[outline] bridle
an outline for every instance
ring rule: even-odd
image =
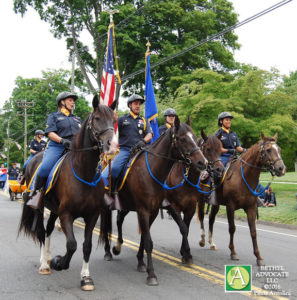
[[[214,172],[214,166],[216,162],[222,162],[222,160],[220,157],[214,160],[209,160],[208,158],[208,163],[207,170],[209,173]],[[202,153],[204,153],[204,148],[206,141],[203,139],[202,138],[201,147]]]

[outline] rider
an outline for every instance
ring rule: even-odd
[[[241,147],[238,137],[236,133],[230,130],[231,126],[231,121],[234,117],[228,112],[221,112],[218,116],[218,126],[222,127],[214,134],[217,136],[221,133],[221,138],[220,138],[223,146],[222,153],[221,157],[223,165],[226,166],[227,161],[229,160],[230,156],[236,154],[236,151],[240,153],[247,151],[246,150],[246,149]]]
[[[26,204],[35,209],[42,209],[41,197],[41,191],[51,170],[65,149],[68,150],[70,147],[71,141],[73,137],[77,132],[81,126],[81,122],[80,118],[72,114],[72,112],[75,106],[75,102],[78,97],[73,93],[65,91],[57,95],[56,102],[58,107],[58,111],[50,114],[47,120],[45,134],[50,140],[49,144],[44,153],[41,165],[38,169],[35,181],[35,185],[29,195],[30,200]]]
[[[35,135],[34,139],[31,140],[29,147],[31,155],[28,158],[24,164],[22,173],[24,176],[25,172],[25,169],[30,160],[32,159],[35,154],[44,150],[46,146],[46,142],[41,138],[44,136],[44,132],[41,130],[39,129],[35,131]],[[22,177],[21,182],[24,180],[24,177]]]
[[[117,179],[121,172],[130,154],[132,148],[141,148],[148,144],[153,137],[153,133],[149,121],[140,115],[140,109],[141,105],[145,101],[140,95],[134,94],[128,98],[127,105],[131,112],[123,116],[119,117],[118,122],[119,143],[120,151],[111,164],[111,192],[115,193],[117,189],[116,183]],[[108,168],[106,168],[102,175],[106,183],[108,180]]]
[[[176,111],[173,108],[169,108],[165,110],[164,114],[164,118],[166,123],[165,124],[160,126],[159,129],[159,133],[160,135],[164,133],[165,131],[173,126],[174,126],[175,118],[177,115]]]

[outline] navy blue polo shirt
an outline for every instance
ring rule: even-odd
[[[68,116],[64,115],[62,112],[58,111],[50,114],[47,120],[46,128],[45,131],[45,135],[47,136],[49,132],[54,132],[62,138],[72,139],[72,138],[77,132],[81,126],[81,122],[80,118],[71,114]]]
[[[120,117],[118,120],[119,144],[120,148],[125,147],[130,148],[134,146],[135,144],[146,136],[146,134],[151,133],[153,134],[150,124],[147,119],[144,118],[138,115],[133,117],[130,113]]]
[[[46,146],[46,142],[44,140],[40,140],[40,141],[39,143],[36,139],[32,139],[34,140],[31,140],[29,148],[35,151],[39,152],[43,150],[43,148],[44,150]]]
[[[162,135],[167,129],[171,128],[171,125],[167,123],[165,124],[160,126],[159,129],[159,134]]]
[[[223,148],[228,149],[235,149],[239,146],[241,146],[240,142],[239,141],[238,137],[236,133],[229,130],[229,134],[224,130],[222,128],[216,132],[215,135],[216,136],[218,136],[222,131],[221,139],[220,139],[223,145]]]

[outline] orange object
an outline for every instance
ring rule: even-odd
[[[20,185],[20,183],[16,180],[8,180],[9,185],[10,189],[13,193],[23,193],[26,189],[26,185]]]

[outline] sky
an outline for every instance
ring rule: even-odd
[[[0,8],[0,38],[2,42],[0,50],[0,109],[5,101],[9,99],[15,84],[15,79],[19,76],[25,78],[42,77],[42,71],[61,68],[71,70],[71,63],[69,62],[64,40],[55,39],[51,33],[49,25],[41,21],[37,13],[32,10],[28,11],[23,18],[13,12],[13,0],[1,1]],[[272,66],[278,68],[281,74],[287,75],[292,71],[297,71],[297,41],[296,36],[297,20],[296,16],[297,8],[297,0],[293,0],[287,4],[263,16],[258,19],[235,30],[239,38],[238,42],[241,44],[241,49],[234,53],[236,60],[243,63],[247,63],[269,71]],[[235,10],[239,15],[238,19],[241,21],[281,1],[279,0],[232,0]]]

